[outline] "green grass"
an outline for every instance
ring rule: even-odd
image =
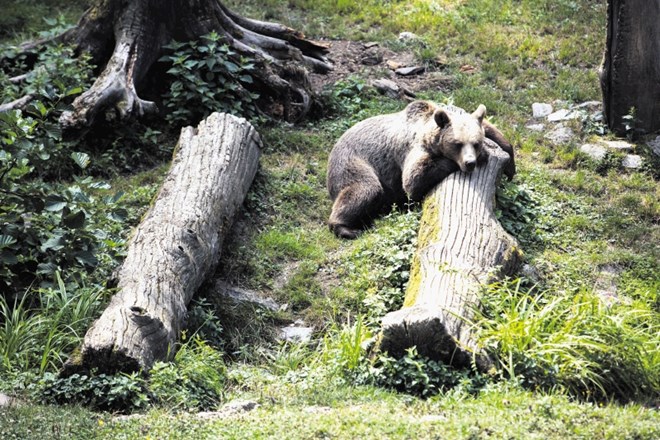
[[[618,438],[652,439],[660,437],[657,407],[660,397],[660,226],[660,187],[656,167],[645,144],[635,147],[649,162],[640,172],[621,169],[613,158],[597,165],[577,152],[580,142],[598,139],[575,120],[576,141],[558,148],[526,128],[533,102],[600,100],[597,70],[604,43],[605,9],[604,2],[535,0],[447,0],[406,2],[305,0],[229,1],[225,3],[246,16],[285,23],[315,38],[375,40],[395,50],[409,50],[430,67],[436,54],[446,61],[436,69],[452,79],[448,91],[422,90],[420,96],[469,108],[485,103],[489,116],[516,145],[518,176],[500,189],[500,221],[521,240],[526,262],[537,270],[534,279],[510,280],[489,287],[483,296],[485,307],[479,323],[481,343],[492,352],[497,369],[487,376],[464,372],[441,372],[423,359],[406,357],[389,383],[383,380],[384,362],[364,356],[385,313],[401,306],[418,225],[419,208],[397,211],[382,219],[355,241],[336,240],[324,225],[331,208],[325,187],[327,157],[336,139],[352,124],[371,115],[400,110],[406,103],[377,96],[358,75],[339,81],[324,92],[325,116],[298,125],[266,124],[258,128],[265,142],[259,172],[251,188],[237,228],[226,240],[217,275],[232,284],[260,291],[287,306],[273,313],[249,307],[234,309],[218,300],[207,285],[198,292],[188,335],[195,332],[207,342],[160,367],[157,383],[133,377],[126,386],[136,386],[145,415],[115,422],[111,414],[70,407],[28,405],[0,410],[0,438],[109,438],[483,438]],[[55,295],[63,307],[39,311],[0,302],[4,389],[37,403],[41,398],[40,371],[56,371],[60,357],[76,339],[60,327],[66,321],[79,337],[88,313],[70,314],[68,306],[92,301],[88,293],[67,291],[67,297]],[[113,189],[126,191],[123,202],[132,215],[126,225],[133,226],[150,203],[167,165],[112,181]],[[215,408],[232,399],[251,399],[260,405],[252,412],[202,422],[187,412],[193,407]],[[299,318],[316,328],[310,344],[274,342],[277,327]],[[98,163],[105,172],[130,172],[137,153],[122,147],[123,136]],[[615,271],[617,301],[605,304],[597,295],[606,267]],[[426,381],[441,384],[422,398],[373,385],[379,383],[412,391],[425,390]],[[415,47],[397,42],[399,31],[416,32],[425,44]],[[166,134],[158,139],[161,149],[170,148]],[[472,74],[459,71],[466,64],[476,67]],[[11,29],[37,29],[22,23]],[[67,392],[65,382],[52,385]],[[32,14],[24,23],[40,21]]]

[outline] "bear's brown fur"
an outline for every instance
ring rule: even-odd
[[[460,169],[465,172],[472,172],[479,161],[487,160],[486,154],[481,155],[483,138],[488,136],[512,156],[505,173],[511,178],[515,172],[512,147],[495,127],[483,119],[486,111],[485,105],[480,105],[474,113],[470,114],[459,108],[451,106],[441,106],[428,101],[414,101],[401,112],[369,118],[356,124],[342,135],[331,152],[328,163],[327,187],[334,202],[328,225],[337,236],[345,238],[355,238],[375,217],[395,204],[401,205],[408,200],[419,201],[436,185],[451,173]]]

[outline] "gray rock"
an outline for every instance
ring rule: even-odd
[[[585,144],[580,147],[580,151],[588,156],[593,159],[598,161],[603,160],[607,153],[606,148],[602,146],[593,144]]]
[[[576,112],[574,112],[567,109],[561,109],[547,116],[547,120],[550,122],[558,122],[573,119],[575,119],[580,115]]]
[[[601,101],[586,101],[575,106],[574,108],[579,109],[586,109],[592,111],[600,110],[602,103]]]
[[[636,169],[641,167],[643,163],[641,156],[637,155],[629,154],[624,157],[624,158],[622,162],[622,166],[626,168],[632,169]]]
[[[533,103],[532,106],[533,117],[536,118],[542,118],[552,113],[553,112],[553,108],[551,104],[543,103]]]
[[[548,140],[555,145],[559,145],[567,143],[574,139],[574,133],[572,129],[562,124],[558,124],[554,129],[547,133],[544,137]]]
[[[415,34],[411,32],[405,31],[400,33],[398,37],[400,41],[408,41],[417,40],[419,37]]]
[[[615,150],[627,152],[629,152],[633,151],[633,145],[627,142],[623,141],[611,141],[601,140],[600,143],[610,149]]]
[[[521,268],[519,273],[528,279],[533,282],[537,282],[540,281],[540,277],[536,268],[533,266],[529,264],[524,264]]]
[[[204,420],[209,420],[218,419],[237,414],[248,412],[258,408],[259,404],[257,402],[253,401],[235,400],[224,405],[217,411],[206,411],[197,413],[196,418]]]
[[[422,66],[412,66],[410,67],[405,67],[399,68],[395,70],[395,73],[401,76],[411,76],[419,74],[424,72],[426,67]]]
[[[4,407],[8,407],[11,406],[15,404],[15,399],[9,396],[2,393],[0,393],[0,408]]]
[[[372,84],[378,91],[387,96],[395,99],[400,97],[403,92],[399,86],[393,81],[388,79],[383,78],[383,79],[374,80]]]
[[[526,126],[526,128],[532,131],[541,132],[545,129],[545,125],[543,124],[530,124]]]
[[[217,280],[214,286],[214,291],[219,295],[237,304],[248,304],[274,311],[279,310],[280,309],[280,305],[270,298],[264,298],[257,292],[252,291],[232,286],[220,280]]]
[[[657,136],[655,140],[649,141],[648,144],[651,148],[653,153],[658,156],[660,156],[660,136]]]
[[[280,328],[280,339],[284,341],[297,342],[306,342],[310,341],[314,330],[312,327],[301,326],[297,324],[292,324],[292,325],[285,327]]]
[[[360,58],[360,62],[364,65],[374,66],[380,64],[383,60],[383,54],[379,51],[377,47],[375,47],[366,51],[362,54]]]

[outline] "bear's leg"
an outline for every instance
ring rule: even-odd
[[[487,121],[484,120],[482,124],[485,133],[485,137],[494,141],[503,150],[509,154],[510,160],[507,164],[504,170],[504,173],[510,181],[513,177],[516,171],[514,156],[514,151],[512,146],[506,139],[502,133],[493,125]]]
[[[433,157],[424,152],[416,155],[409,155],[410,160],[406,160],[403,171],[402,180],[404,190],[411,201],[418,202],[422,200],[430,190],[452,173],[460,169],[454,161],[444,157]]]
[[[381,212],[384,198],[384,191],[378,179],[373,175],[353,183],[342,189],[334,202],[328,224],[331,230],[339,237],[349,239],[355,239],[360,233],[363,228],[370,225],[374,217]]]

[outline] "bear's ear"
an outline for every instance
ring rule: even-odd
[[[476,118],[479,122],[481,124],[485,115],[486,115],[486,109],[485,105],[481,104],[480,104],[475,112],[472,113],[472,116]]]
[[[444,109],[437,109],[434,113],[434,118],[437,125],[441,128],[443,128],[449,125],[450,123],[449,115],[447,113]]]

